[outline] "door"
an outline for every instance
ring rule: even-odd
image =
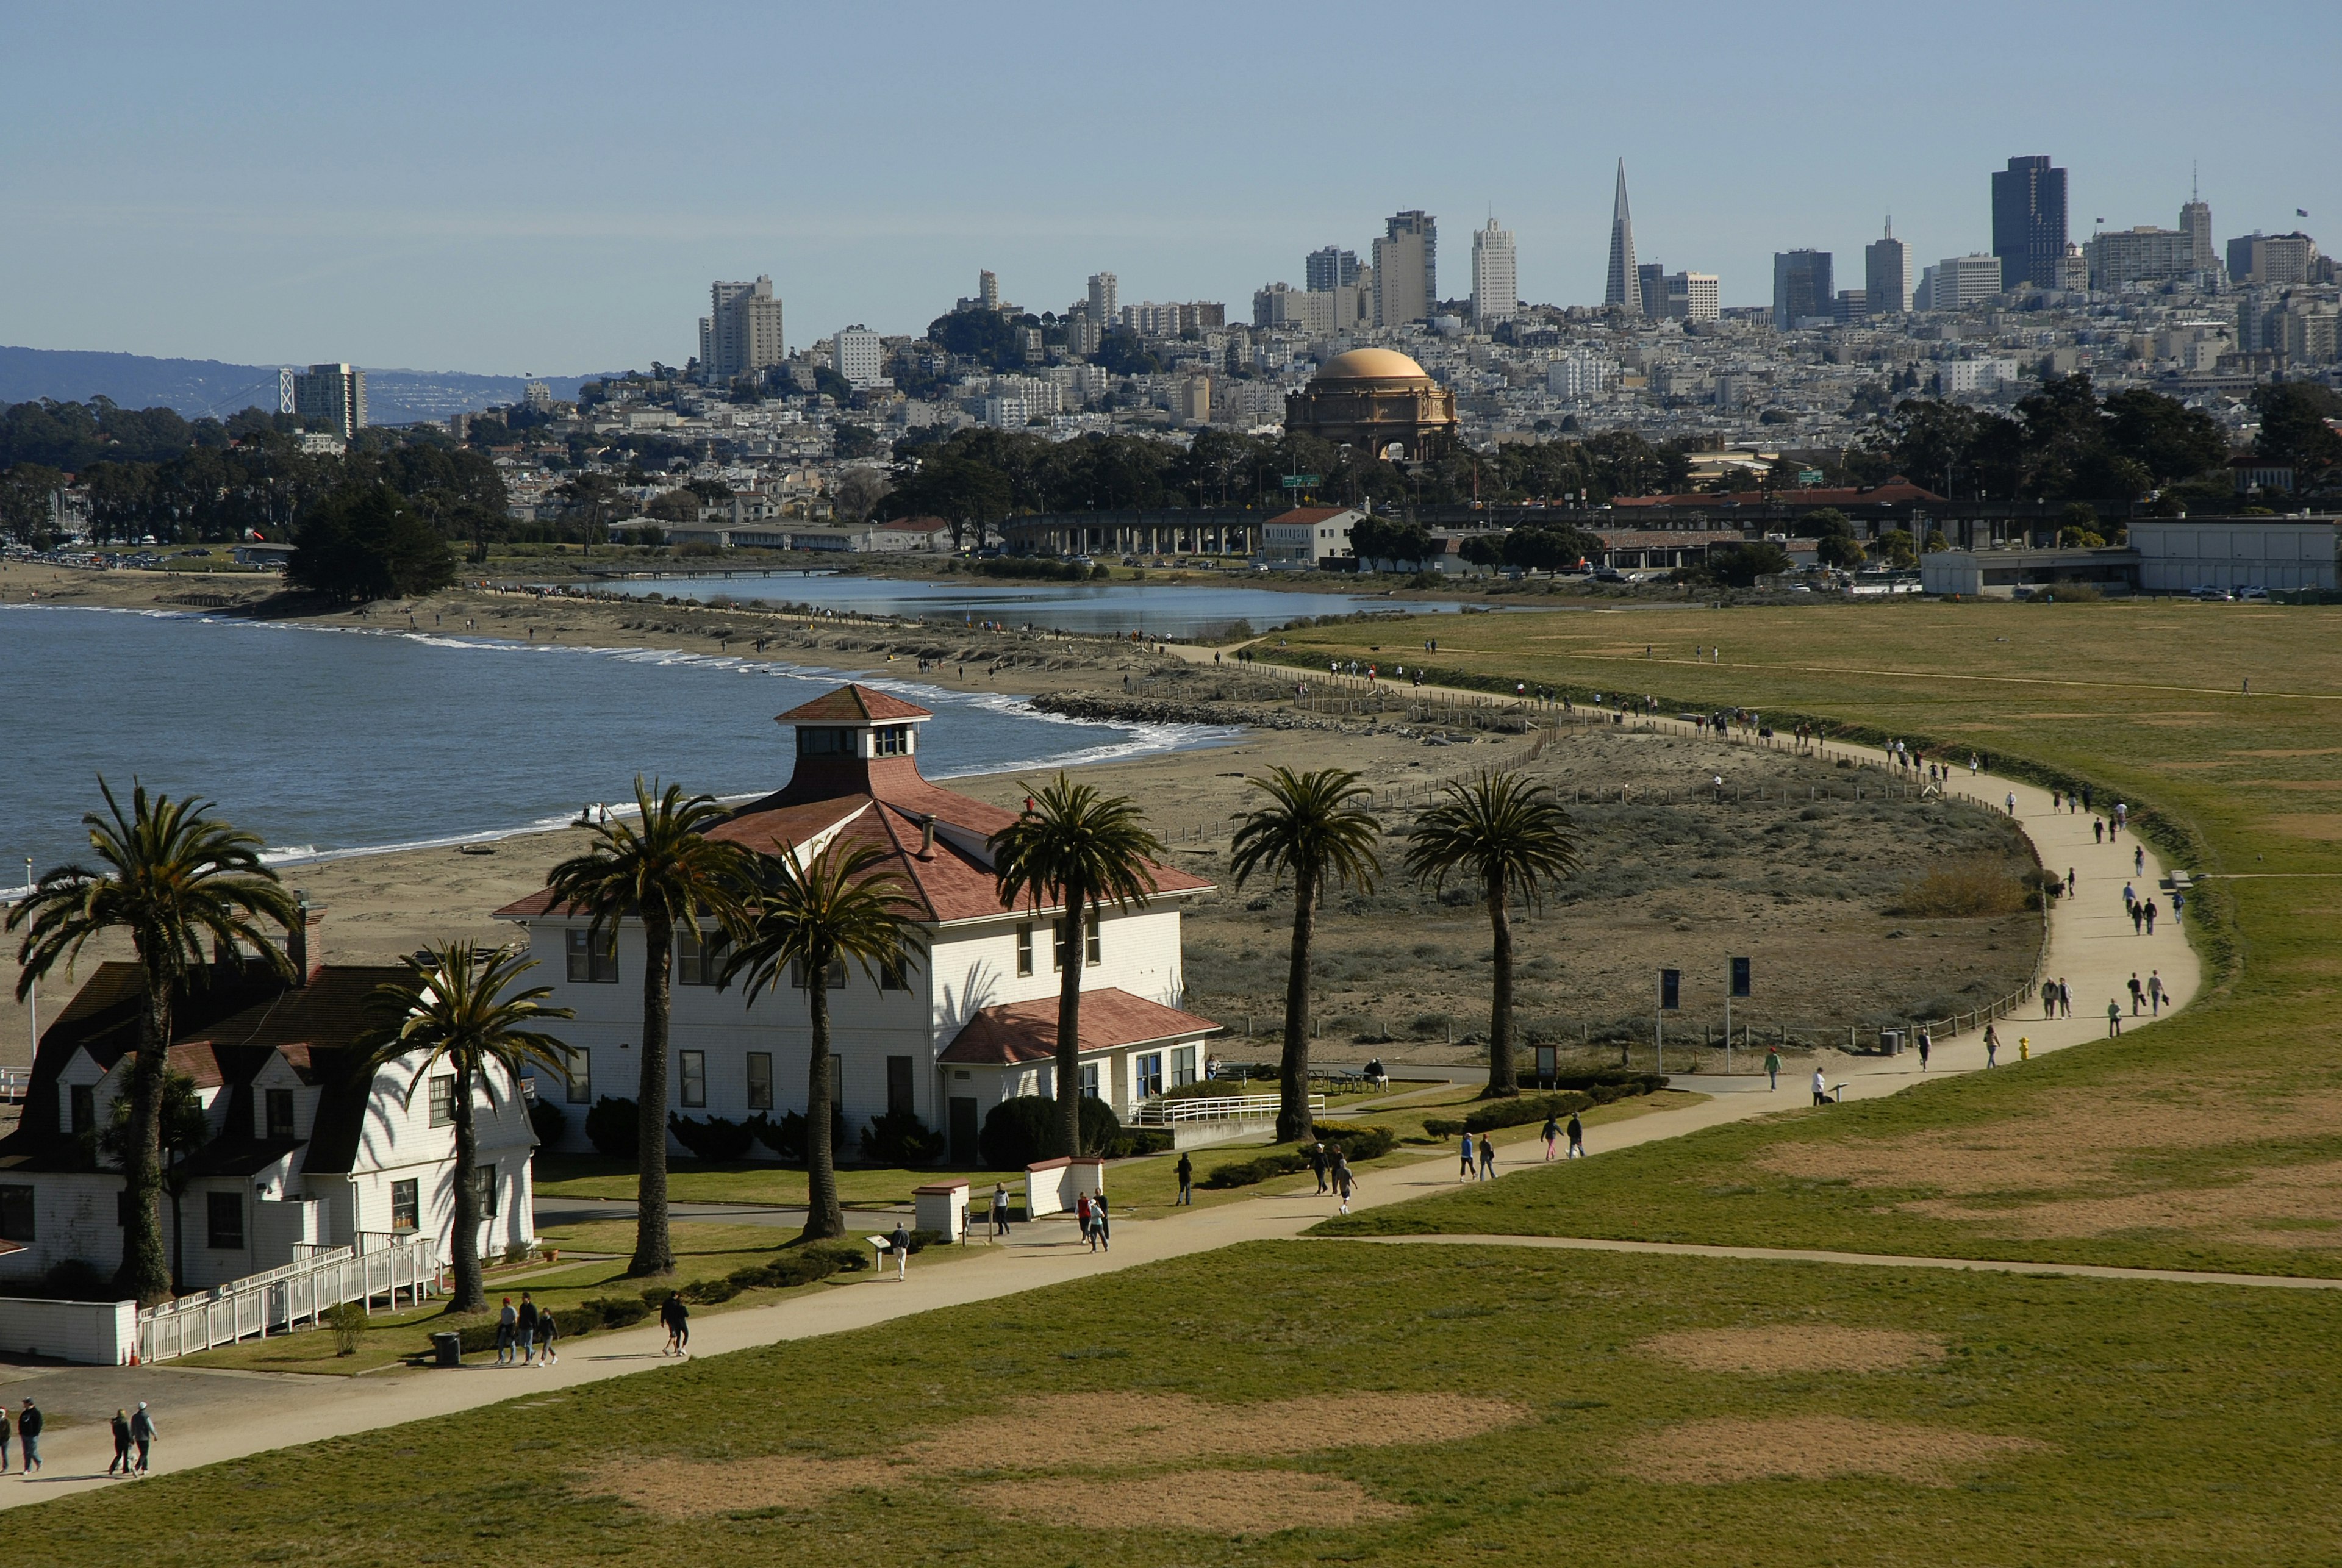
[[[964,1169],[974,1166],[978,1162],[978,1102],[973,1097],[953,1096],[948,1101],[948,1133],[950,1159],[955,1166]]]

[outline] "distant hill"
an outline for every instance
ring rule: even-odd
[[[226,416],[247,406],[275,407],[279,367],[234,365],[213,360],[165,359],[119,353],[51,351],[0,345],[0,404],[38,400],[84,401],[102,395],[126,408],[169,406],[185,416]],[[377,424],[399,424],[516,402],[524,395],[524,377],[365,368],[369,422]],[[544,376],[555,398],[573,399],[585,377]]]

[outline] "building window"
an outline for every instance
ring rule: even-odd
[[[428,1125],[432,1127],[452,1126],[455,1119],[455,1080],[453,1074],[433,1075],[428,1081]]]
[[[1192,1046],[1175,1048],[1172,1054],[1173,1087],[1187,1086],[1198,1081],[1196,1070],[1196,1048]]]
[[[879,727],[874,734],[874,753],[876,756],[888,757],[908,754],[911,749],[910,728],[906,725]]]
[[[720,979],[728,947],[728,939],[723,932],[702,934],[696,926],[679,926],[675,933],[675,983],[679,984],[714,986]]]
[[[843,990],[846,984],[846,967],[843,957],[832,959],[828,967],[826,990]],[[803,959],[792,960],[791,974],[791,985],[797,989],[806,989],[806,970]]]
[[[601,933],[597,941],[596,933],[589,929],[571,929],[566,934],[567,977],[571,983],[616,983],[619,979],[616,955],[615,928]]]
[[[419,1229],[419,1179],[393,1181],[391,1184],[391,1227],[394,1232],[414,1232]]]
[[[1082,1097],[1091,1099],[1099,1099],[1099,1066],[1094,1063],[1083,1064],[1080,1068],[1080,1082]]]
[[[214,1250],[242,1250],[245,1245],[243,1195],[239,1191],[213,1191],[206,1193],[207,1245]]]
[[[499,1184],[496,1165],[492,1163],[478,1164],[475,1169],[474,1185],[479,1218],[493,1220],[498,1216]]]
[[[573,1104],[591,1104],[590,1048],[573,1048],[569,1058],[566,1088],[566,1102]]]
[[[847,755],[852,754],[852,731],[844,729],[801,726],[796,729],[797,756],[813,757]]]
[[[1102,944],[1099,915],[1093,914],[1086,918],[1085,950],[1086,966],[1098,966],[1102,961]],[[1069,933],[1069,923],[1061,919],[1054,924],[1055,940],[1053,956],[1053,968],[1061,971],[1064,966],[1065,953]]]
[[[881,964],[879,967],[879,990],[884,991],[908,992],[911,988],[908,976],[908,964],[906,959]]]
[[[686,1107],[704,1107],[706,1104],[705,1051],[686,1050],[678,1053],[681,1104]]]
[[[755,1111],[770,1111],[774,1106],[772,1057],[769,1052],[748,1052],[746,1056],[746,1101],[748,1109]]]
[[[75,1084],[68,1087],[70,1132],[76,1135],[95,1131],[95,1085]]]
[[[1016,974],[1020,976],[1031,976],[1034,973],[1033,928],[1030,924],[1022,924],[1016,929]]]
[[[899,1113],[914,1114],[914,1059],[907,1055],[891,1055],[886,1058],[887,1078],[887,1111],[889,1114]]]
[[[1140,1098],[1160,1097],[1164,1089],[1162,1055],[1158,1053],[1139,1054],[1135,1060],[1136,1071],[1136,1092]]]
[[[265,1091],[265,1137],[271,1141],[290,1140],[295,1137],[294,1095],[292,1090],[278,1088]]]
[[[0,1240],[25,1243],[35,1242],[35,1189],[30,1185],[0,1185]]]

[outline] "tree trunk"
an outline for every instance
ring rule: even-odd
[[[667,1078],[671,991],[672,917],[655,905],[643,910],[646,952],[643,984],[643,1034],[638,1089],[638,1178],[636,1244],[627,1273],[635,1277],[671,1273],[675,1267],[669,1223],[667,1153]]]
[[[1513,1049],[1513,939],[1508,909],[1506,880],[1500,877],[1490,882],[1488,898],[1493,940],[1493,991],[1489,1036],[1490,1063],[1486,1096],[1512,1096],[1519,1094]]]
[[[154,1304],[170,1298],[172,1283],[159,1219],[161,1096],[173,1024],[173,978],[150,952],[141,952],[145,964],[145,997],[139,1041],[128,1088],[131,1110],[123,1164],[127,1209],[116,1290],[143,1305]]]
[[[469,1061],[460,1058],[455,1061],[454,1125],[455,1150],[454,1225],[450,1250],[455,1289],[447,1311],[454,1313],[479,1313],[487,1309],[479,1245],[479,1206],[476,1182],[476,1134],[474,1114],[474,1070]]]
[[[1066,924],[1062,939],[1056,942],[1061,975],[1056,1059],[1056,1093],[1061,1116],[1061,1133],[1066,1154],[1077,1157],[1081,1154],[1080,1114],[1081,1104],[1079,1021],[1082,982],[1086,955],[1086,900],[1079,889],[1067,889],[1066,894]]]
[[[833,1082],[830,1017],[826,982],[831,955],[822,953],[818,964],[809,957],[806,965],[811,1041],[806,1109],[808,1205],[803,1240],[818,1240],[842,1236],[845,1229],[835,1167]]]
[[[1308,1098],[1310,1055],[1309,1032],[1311,1003],[1309,965],[1318,882],[1316,867],[1296,867],[1295,882],[1296,911],[1293,924],[1284,1026],[1279,1107],[1275,1137],[1279,1144],[1310,1139],[1314,1130]]]

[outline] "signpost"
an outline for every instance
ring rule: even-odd
[[[1658,1010],[1655,1017],[1655,1064],[1657,1071],[1664,1074],[1664,1016],[1666,1012],[1677,1009],[1679,1005],[1680,971],[1671,968],[1658,970]]]
[[[1288,490],[1315,489],[1321,482],[1321,476],[1315,474],[1296,474],[1285,475],[1281,480],[1282,487]]]
[[[1751,960],[1745,956],[1735,956],[1729,960],[1729,983],[1725,1004],[1726,1066],[1726,1074],[1730,1075],[1732,1042],[1731,1002],[1736,997],[1745,998],[1751,995]]]

